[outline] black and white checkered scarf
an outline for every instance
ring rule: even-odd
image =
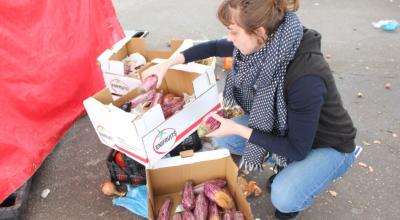
[[[300,44],[303,34],[303,28],[297,16],[292,12],[287,12],[282,22],[274,34],[270,36],[265,46],[252,54],[244,55],[236,47],[233,53],[234,60],[232,72],[228,74],[223,95],[225,107],[231,107],[237,105],[241,106],[246,114],[249,114],[249,127],[259,130],[272,135],[283,136],[287,135],[287,112],[284,91],[284,80],[288,64],[293,58]],[[263,148],[254,144],[247,142],[240,166],[246,170],[250,171],[262,168],[262,163],[271,156],[276,162],[278,166],[287,166],[287,161],[285,157],[268,152]]]

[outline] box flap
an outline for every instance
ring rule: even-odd
[[[108,72],[111,73],[112,73],[124,76],[124,63],[120,61],[109,60],[108,65],[109,65],[108,68]]]
[[[183,71],[199,73],[203,74],[206,73],[207,69],[211,69],[211,66],[200,64],[193,62],[189,62],[191,63],[183,64],[178,64],[171,67],[170,69],[180,70]],[[151,60],[151,63],[158,64],[165,62],[167,59],[158,58]]]
[[[142,83],[141,80],[133,78],[134,77],[119,75],[120,74],[103,73],[104,83],[105,81],[106,86],[110,89],[112,93],[120,95],[124,95],[130,91],[130,90],[134,89],[140,85]]]
[[[112,51],[108,49],[106,50],[97,58],[97,62],[101,64],[100,65],[102,72],[108,72],[109,70],[109,66],[108,62],[109,58],[113,55],[113,51]]]
[[[146,112],[142,115],[143,121],[144,125],[143,123],[144,129],[139,131],[138,132],[141,137],[148,133],[150,131],[154,129],[163,122],[165,121],[165,118],[160,104],[157,104],[151,108]]]
[[[202,152],[197,152],[192,156],[194,157],[181,158],[180,156],[167,158],[162,159],[153,165],[150,169],[157,169],[161,168],[177,166],[195,163],[204,161],[213,160],[229,157],[231,155],[230,154],[229,150],[225,149],[217,149],[217,150]]]
[[[185,39],[179,47],[180,48],[177,48],[175,52],[174,52],[172,56],[175,55],[175,54],[185,50],[189,48],[194,45],[193,40],[189,39]]]
[[[132,39],[132,37],[130,36],[128,36],[124,38],[114,44],[111,49],[114,53],[117,53],[121,48],[125,46],[126,43]]]
[[[114,146],[115,143],[115,139],[109,127],[110,123],[108,119],[109,109],[101,103],[92,97],[87,98],[89,99],[84,100],[84,106],[87,112],[91,122],[98,136],[100,141],[104,144],[110,147]]]
[[[227,179],[229,189],[233,196],[237,207],[238,207],[239,211],[241,211],[245,217],[245,219],[254,219],[252,213],[250,206],[244,195],[244,194],[239,185],[237,180],[238,168],[232,158],[231,157],[227,159],[226,172],[226,181]]]
[[[207,91],[212,85],[209,80],[209,79],[208,75],[204,74],[202,74],[193,81],[193,85],[194,93],[196,98],[200,97],[203,93]]]

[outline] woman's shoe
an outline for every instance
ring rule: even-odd
[[[267,188],[268,193],[271,193],[271,186],[273,181],[277,174],[272,174],[274,175],[270,176],[267,182],[266,188]]]
[[[277,174],[282,170],[283,170],[284,167],[279,166],[275,165],[273,169],[275,173],[276,174],[271,175],[268,180],[267,183],[266,187],[268,192],[271,193],[271,189],[272,183]]]
[[[299,213],[299,212],[284,213],[280,212],[277,208],[275,211],[275,217],[280,220],[295,220]]]

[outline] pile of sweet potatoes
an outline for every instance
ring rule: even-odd
[[[178,96],[172,93],[163,94],[161,91],[157,91],[156,88],[157,80],[157,76],[151,75],[145,79],[139,89],[141,89],[142,93],[131,100],[129,105],[130,105],[131,110],[139,106],[145,111],[149,109],[157,104],[160,104],[165,118],[169,118],[171,116],[176,112],[182,109],[185,103],[183,97]]]
[[[173,213],[172,218],[174,220],[244,220],[244,216],[241,212],[237,211],[231,194],[226,186],[226,181],[221,179],[213,179],[194,186],[193,185],[192,181],[186,181],[184,187],[182,194],[182,199],[181,204],[184,211]],[[172,199],[167,197],[158,212],[157,220],[170,220],[169,216],[171,215]]]

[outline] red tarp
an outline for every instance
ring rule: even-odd
[[[115,14],[111,0],[56,1],[52,0],[33,1],[27,0],[5,0],[0,5],[0,125],[0,203],[22,185],[39,167],[63,135],[71,126],[84,110],[82,101],[104,87],[103,79],[99,68],[96,64],[96,58],[103,51],[124,36],[123,32]]]

